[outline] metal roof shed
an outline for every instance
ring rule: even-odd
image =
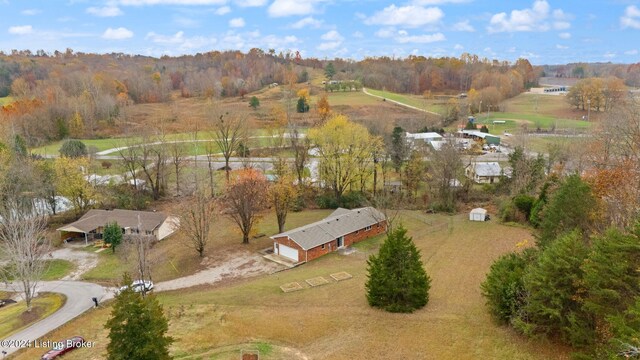
[[[470,222],[471,221],[484,221],[486,220],[487,210],[486,210],[482,208],[476,208],[472,210],[471,211],[469,217]]]

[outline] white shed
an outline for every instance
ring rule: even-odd
[[[469,215],[469,220],[474,221],[485,221],[486,216],[488,211],[482,208],[476,208],[472,210],[471,211]]]

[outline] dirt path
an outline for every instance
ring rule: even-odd
[[[96,254],[83,251],[79,251],[69,247],[65,247],[54,251],[50,254],[53,259],[60,259],[72,262],[77,267],[71,273],[61,279],[62,280],[80,280],[82,275],[96,266],[98,262],[98,257]]]
[[[363,93],[370,96],[385,100],[386,101],[394,103],[398,105],[406,107],[415,110],[427,113],[434,115],[441,116],[440,114],[410,105],[394,100],[382,97],[382,96],[375,95],[370,93],[363,86]]]
[[[284,269],[284,266],[268,261],[258,254],[253,252],[245,251],[231,252],[224,260],[216,259],[215,264],[206,269],[194,274],[176,279],[158,283],[155,284],[155,291],[164,291],[180,289],[205,284],[213,284],[224,280],[238,278],[247,278],[270,273]]]

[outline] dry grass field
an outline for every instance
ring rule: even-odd
[[[334,253],[293,269],[248,280],[240,280],[219,285],[158,294],[170,319],[170,333],[176,340],[171,349],[176,359],[237,359],[242,348],[260,348],[267,351],[266,359],[538,359],[568,359],[568,349],[523,338],[505,327],[495,326],[487,313],[479,287],[492,261],[502,254],[515,249],[518,242],[532,239],[528,229],[505,226],[494,222],[470,223],[464,214],[451,217],[442,215],[425,215],[419,212],[404,212],[401,219],[421,251],[425,267],[432,280],[429,305],[413,314],[391,314],[369,307],[365,299],[366,259],[379,248],[383,235],[356,245],[357,252],[347,256]],[[102,328],[111,310],[107,307],[94,310],[48,335],[53,340],[79,335],[96,342],[97,350],[80,349],[64,357],[68,360],[103,359],[106,353],[107,331]],[[328,284],[316,287],[304,286],[303,290],[285,293],[280,289],[281,285],[292,282],[301,282],[319,276],[330,279]],[[354,277],[337,283],[328,275],[342,271],[350,273]],[[15,359],[31,359],[39,355],[41,351],[30,350],[19,355]]]

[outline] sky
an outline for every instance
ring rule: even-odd
[[[536,65],[578,62],[600,62],[633,63],[640,62],[640,0],[535,0],[531,1],[455,0],[407,0],[389,1],[367,0],[50,0],[43,1],[17,0],[0,0],[0,50],[9,52],[13,49],[51,52],[68,48],[81,52],[104,53],[118,52],[153,56],[191,54],[216,50],[240,50],[244,52],[255,47],[265,50],[300,52],[303,57],[360,59],[373,56],[405,57],[411,55],[432,56],[459,56],[465,52],[493,59],[514,61],[523,56]]]

